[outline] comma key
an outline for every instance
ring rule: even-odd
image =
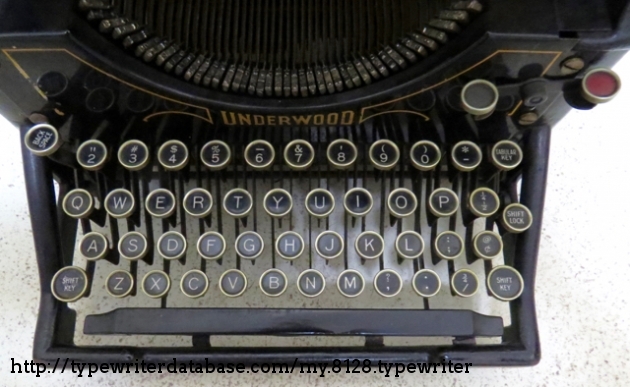
[[[393,270],[389,269],[385,269],[378,272],[374,279],[374,286],[376,291],[382,296],[388,298],[394,297],[399,294],[402,289],[403,283],[402,279],[398,273]]]

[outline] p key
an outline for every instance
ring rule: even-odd
[[[456,193],[449,189],[445,188],[439,188],[432,192],[429,198],[428,205],[429,203],[429,208],[432,214],[438,217],[448,217],[454,215],[457,211],[459,207],[459,199]]]

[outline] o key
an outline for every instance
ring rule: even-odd
[[[387,204],[390,214],[398,218],[403,218],[411,215],[416,211],[417,207],[417,199],[415,195],[411,190],[404,188],[399,188],[394,190],[390,193],[388,197]]]

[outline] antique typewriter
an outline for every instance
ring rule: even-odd
[[[44,360],[68,358],[94,362],[129,361],[275,361],[351,359],[428,362],[458,361],[481,365],[533,365],[541,358],[534,299],[536,264],[543,212],[551,128],[572,108],[590,109],[613,98],[622,84],[611,68],[630,45],[630,12],[625,1],[515,0],[100,0],[4,1],[0,1],[0,112],[21,129],[26,183],[41,290],[33,357]]]

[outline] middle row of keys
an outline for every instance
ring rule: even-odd
[[[432,192],[427,201],[429,211],[436,217],[449,217],[455,215],[460,206],[459,196],[449,188],[438,188]],[[175,213],[177,202],[175,195],[167,189],[159,188],[150,192],[145,199],[145,210],[155,218],[167,218]],[[65,213],[74,218],[87,218],[94,209],[94,199],[86,189],[77,188],[67,192],[61,205]],[[494,215],[499,209],[501,204],[498,196],[493,190],[483,187],[475,190],[469,195],[468,208],[476,217],[487,217]],[[108,214],[115,218],[127,218],[136,210],[134,195],[128,190],[122,188],[111,191],[105,198],[103,205]],[[390,214],[395,217],[402,218],[414,215],[418,206],[418,200],[414,192],[406,188],[392,190],[387,199],[387,206]],[[227,192],[223,197],[223,211],[232,217],[239,218],[247,216],[253,209],[254,199],[247,190],[236,188]],[[508,231],[518,233],[526,230],[532,225],[533,217],[528,208],[519,203],[511,203],[504,208],[501,218],[502,223]],[[374,202],[371,192],[364,188],[353,188],[346,192],[343,199],[344,210],[351,216],[362,217],[368,214],[372,209]],[[186,193],[183,200],[183,207],[189,215],[202,218],[210,214],[213,204],[213,198],[210,192],[202,188],[194,188]],[[318,188],[309,192],[305,199],[305,208],[313,216],[319,218],[329,217],[335,207],[335,197],[329,190]],[[290,192],[283,189],[278,188],[268,191],[263,200],[263,207],[270,216],[280,218],[288,215],[293,210],[293,198]]]
[[[400,159],[401,153],[398,146],[390,140],[382,139],[371,144],[368,153],[369,159],[374,168],[381,170],[389,170],[395,167]],[[142,169],[149,164],[149,147],[140,140],[129,140],[121,145],[118,152],[119,163],[127,169],[134,171]],[[185,167],[189,160],[189,152],[187,146],[179,140],[169,140],[161,145],[157,153],[158,162],[167,170],[176,171]],[[345,139],[338,139],[331,142],[326,149],[326,155],[329,163],[335,168],[346,169],[354,165],[358,157],[358,148],[352,141]],[[307,140],[293,140],[284,147],[284,158],[288,166],[295,170],[304,170],[311,166],[315,159],[315,149]],[[510,170],[516,168],[523,160],[523,153],[519,145],[513,141],[506,140],[495,143],[490,153],[492,163],[501,170]],[[100,140],[88,140],[81,144],[77,151],[77,161],[86,170],[97,170],[103,167],[108,158],[108,147]],[[439,163],[443,153],[436,143],[424,140],[415,143],[410,150],[410,156],[413,166],[422,171],[433,170]],[[453,164],[457,169],[467,172],[479,167],[483,157],[480,147],[471,141],[461,141],[453,146],[451,156]],[[232,153],[228,144],[219,140],[213,140],[203,146],[200,153],[201,162],[210,170],[219,170],[225,168],[232,160]],[[266,169],[272,165],[276,156],[274,146],[265,140],[255,140],[247,145],[244,152],[244,159],[249,166],[255,169]]]

